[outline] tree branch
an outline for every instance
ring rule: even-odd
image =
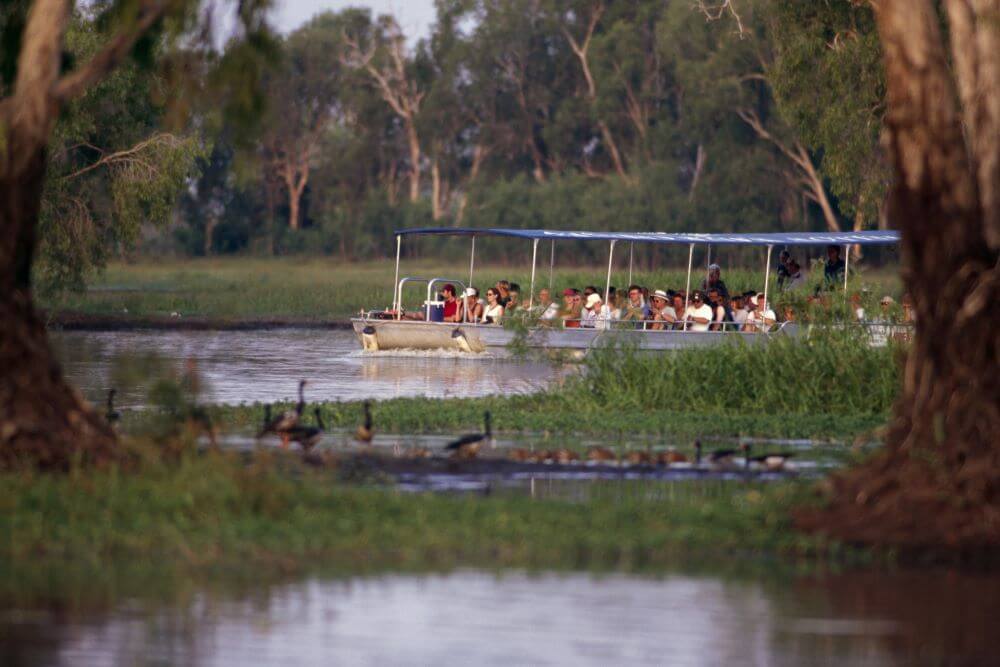
[[[83,175],[100,167],[124,163],[130,160],[134,160],[136,156],[146,149],[159,144],[164,144],[170,146],[175,146],[181,141],[171,134],[158,133],[128,149],[109,154],[98,148],[88,144],[84,145],[101,153],[101,157],[93,163],[63,177],[62,180],[71,180]],[[147,163],[143,163],[150,170],[156,169]]]
[[[162,18],[168,9],[169,0],[145,0],[141,4],[134,24],[111,39],[105,48],[84,65],[63,77],[55,86],[54,96],[58,102],[64,102],[80,96],[90,87],[99,81],[122,62],[129,54],[138,40]]]
[[[727,12],[736,23],[739,35],[741,39],[745,37],[746,32],[740,16],[733,4],[733,0],[724,0],[721,4],[712,6],[706,5],[704,0],[698,0],[694,7],[705,16],[708,21],[720,21]]]

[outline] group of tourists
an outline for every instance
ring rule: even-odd
[[[763,292],[753,290],[732,294],[721,277],[721,267],[712,263],[699,288],[691,291],[654,288],[633,284],[623,293],[611,285],[601,289],[593,285],[580,289],[573,287],[563,289],[561,302],[553,299],[550,289],[542,288],[536,298],[521,302],[519,284],[501,279],[482,294],[478,288],[468,287],[460,295],[454,285],[446,283],[440,293],[444,322],[498,325],[506,318],[518,313],[534,317],[543,325],[570,328],[634,328],[648,330],[723,331],[768,332],[780,321],[794,321],[796,317],[793,307],[786,306],[779,317]],[[776,289],[780,292],[788,292],[806,284],[807,278],[801,266],[786,250],[779,254]],[[827,249],[823,284],[831,289],[843,282],[845,269],[839,246],[831,245]],[[819,289],[807,299],[810,303],[825,304],[824,296]],[[895,301],[886,296],[879,304],[887,312]],[[856,309],[858,319],[864,319],[863,309]],[[904,302],[904,315],[912,311]],[[422,318],[422,313],[412,313],[411,317]]]

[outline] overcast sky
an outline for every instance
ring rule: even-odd
[[[434,20],[434,0],[277,0],[273,20],[276,27],[283,33],[293,30],[317,13],[327,10],[339,10],[350,6],[371,8],[373,15],[390,12],[396,16],[404,32],[411,41],[427,35]]]

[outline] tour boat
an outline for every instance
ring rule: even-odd
[[[695,246],[707,246],[709,259],[712,246],[758,246],[767,248],[763,293],[768,304],[772,248],[813,245],[836,245],[845,247],[844,291],[847,285],[851,245],[891,245],[899,242],[899,232],[889,231],[717,234],[642,232],[605,232],[451,227],[396,230],[396,260],[392,305],[389,310],[365,311],[351,321],[363,350],[371,352],[393,350],[449,350],[467,353],[502,352],[515,348],[583,353],[593,348],[614,343],[626,344],[640,350],[661,351],[718,344],[738,338],[755,345],[765,344],[776,336],[801,336],[803,328],[792,322],[777,322],[766,332],[671,330],[652,330],[641,324],[610,322],[603,328],[563,328],[561,320],[546,322],[528,319],[523,326],[441,321],[442,303],[435,298],[438,288],[449,282],[461,290],[474,285],[476,237],[505,237],[532,243],[532,263],[528,300],[521,305],[531,310],[535,293],[536,268],[540,241],[551,242],[549,278],[552,282],[555,241],[596,241],[610,244],[604,298],[607,303],[616,245],[629,243],[628,284],[632,283],[633,246],[637,243],[654,243],[687,246],[689,251],[685,294],[690,295],[694,252]],[[468,281],[444,276],[424,277],[399,275],[402,241],[407,236],[450,236],[471,238]],[[415,285],[426,287],[421,319],[406,319],[402,307],[404,288]],[[879,325],[882,342],[895,332],[886,331],[888,325]]]

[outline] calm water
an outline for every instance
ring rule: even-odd
[[[996,664],[996,620],[1000,611],[1000,578],[952,573],[888,574],[859,573],[821,578],[728,578],[682,575],[654,578],[620,575],[491,573],[462,571],[444,575],[398,575],[342,580],[313,580],[230,595],[197,592],[181,603],[167,607],[133,601],[116,604],[110,611],[87,615],[24,608],[7,611],[0,620],[0,663],[7,665],[503,665],[885,665]]]
[[[499,359],[486,355],[469,356],[450,352],[362,352],[352,331],[290,329],[257,331],[179,331],[51,332],[50,337],[70,381],[91,400],[103,401],[109,386],[120,384],[113,379],[118,358],[155,354],[180,365],[192,358],[208,388],[206,401],[231,404],[294,398],[299,378],[309,379],[308,399],[317,401],[354,400],[364,398],[382,399],[407,396],[463,397],[536,391],[563,373],[544,363]],[[119,403],[125,408],[140,407],[143,391],[123,391]]]

